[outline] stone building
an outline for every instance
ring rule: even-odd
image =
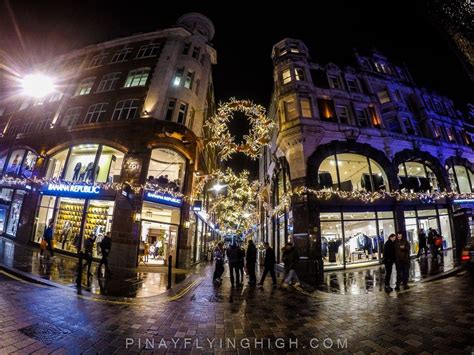
[[[88,46],[54,58],[35,69],[55,78],[57,88],[53,94],[37,99],[30,99],[17,94],[2,97],[0,104],[0,131],[4,132],[0,152],[0,231],[19,243],[38,243],[48,222],[53,220],[56,249],[75,254],[86,238],[95,238],[94,256],[97,256],[97,244],[105,233],[111,232],[113,243],[112,266],[133,267],[145,260],[144,249],[150,251],[149,264],[165,264],[168,255],[172,255],[175,266],[184,267],[202,258],[207,230],[207,224],[190,211],[189,202],[182,197],[191,194],[195,174],[204,173],[216,165],[215,154],[203,146],[203,124],[215,109],[211,66],[216,63],[216,52],[211,43],[215,31],[212,22],[201,14],[191,13],[180,17],[174,27],[112,40]]]
[[[264,183],[262,194],[274,212],[261,208],[261,238],[276,246],[278,260],[282,261],[280,249],[288,240],[294,241],[302,256],[309,264],[302,272],[363,266],[381,262],[383,244],[389,234],[399,230],[403,231],[411,242],[413,256],[418,252],[418,233],[422,230],[436,229],[444,238],[444,248],[450,250],[463,245],[471,219],[471,206],[465,201],[455,201],[444,197],[433,201],[386,198],[367,203],[358,198],[350,198],[361,192],[412,192],[416,193],[453,191],[460,193],[474,193],[474,157],[471,126],[449,98],[417,86],[406,67],[393,63],[379,52],[355,53],[353,66],[342,67],[331,63],[324,65],[312,61],[304,42],[294,39],[284,39],[273,46],[274,86],[269,112],[277,123],[271,148],[266,150],[260,160],[260,181]],[[289,192],[301,186],[318,191],[334,192],[327,199],[312,193],[292,197],[289,204],[283,203]]]

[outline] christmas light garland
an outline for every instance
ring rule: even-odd
[[[474,199],[474,193],[460,193],[444,191],[440,192],[423,192],[395,191],[391,192],[381,191],[370,192],[360,191],[352,191],[328,190],[324,191],[320,190],[315,190],[304,186],[297,187],[292,191],[284,193],[280,198],[281,202],[276,207],[271,207],[267,202],[263,202],[263,207],[273,216],[277,215],[285,211],[291,204],[291,196],[301,196],[305,194],[310,194],[318,200],[329,200],[335,198],[347,200],[359,201],[366,204],[385,199],[394,199],[397,201],[419,201],[423,203],[433,203],[441,199],[468,200]]]
[[[170,195],[173,197],[187,198],[182,193],[148,182],[143,185],[133,185],[129,182],[120,183],[114,182],[113,183],[105,182],[88,183],[73,181],[68,181],[57,178],[41,178],[33,177],[28,179],[24,178],[13,177],[6,175],[0,178],[0,185],[19,186],[25,187],[33,185],[42,186],[46,186],[50,184],[74,185],[97,186],[102,189],[107,190],[121,191],[128,185],[133,192],[140,193],[144,190],[151,190],[156,193],[160,193]]]
[[[252,159],[257,159],[260,155],[261,148],[269,144],[271,137],[271,133],[274,126],[274,122],[266,116],[266,111],[263,106],[254,104],[251,100],[238,100],[232,97],[228,102],[220,103],[216,114],[209,119],[205,126],[210,130],[211,137],[208,143],[210,147],[214,147],[219,149],[219,159],[226,161],[232,154],[240,152],[248,156]],[[235,138],[229,132],[227,125],[233,117],[234,112],[243,112],[250,122],[250,130],[249,134],[244,136],[242,145],[235,143]]]

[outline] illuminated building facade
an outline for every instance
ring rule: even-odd
[[[0,191],[0,229],[3,234],[22,244],[39,242],[49,221],[54,222],[54,236],[56,249],[75,254],[84,244],[85,238],[95,238],[94,257],[98,256],[97,244],[106,232],[111,232],[114,247],[110,257],[111,266],[134,267],[147,259],[147,264],[165,264],[168,255],[173,255],[173,264],[182,268],[203,258],[207,224],[190,211],[189,201],[183,197],[191,195],[195,175],[213,169],[215,162],[215,154],[203,146],[205,120],[214,112],[214,97],[211,67],[216,63],[216,52],[210,43],[214,35],[214,27],[211,21],[201,14],[191,13],[180,17],[174,27],[112,40],[88,46],[57,57],[41,65],[40,70],[56,78],[57,90],[51,95],[33,100],[15,95],[4,97],[0,103],[0,130],[6,134],[1,138],[0,161],[1,182]],[[144,257],[145,250],[149,251],[149,258]]]
[[[302,256],[302,271],[314,276],[315,270],[347,268],[381,263],[382,247],[389,234],[399,230],[404,231],[412,245],[412,256],[418,252],[418,234],[422,228],[427,232],[432,227],[444,236],[444,249],[451,250],[464,244],[466,232],[461,230],[471,222],[471,205],[457,203],[445,197],[434,201],[400,200],[390,197],[367,203],[358,198],[346,198],[360,193],[395,192],[432,193],[450,191],[461,193],[474,193],[474,154],[471,134],[472,128],[450,99],[417,86],[406,67],[397,65],[378,52],[354,53],[354,65],[343,67],[331,63],[323,65],[311,61],[306,45],[301,40],[285,39],[275,45],[272,52],[274,67],[274,87],[269,113],[278,124],[273,137],[272,147],[266,150],[260,160],[260,179],[264,186],[262,193],[274,212],[261,209],[261,239],[270,241],[275,247],[279,262],[281,258],[280,248],[289,240],[294,241]],[[284,205],[287,193],[302,186],[318,191],[333,192],[331,199],[316,198],[314,193],[292,196],[291,203]]]

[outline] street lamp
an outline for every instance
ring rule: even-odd
[[[36,73],[34,74],[30,74],[25,76],[21,81],[23,92],[24,95],[37,98],[41,98],[51,93],[55,90],[55,85],[53,79],[50,77],[40,73]]]
[[[20,79],[22,90],[21,92],[24,96],[36,98],[41,98],[46,96],[55,91],[55,86],[54,82],[52,78],[44,74],[40,73],[35,73],[33,74],[29,74]],[[17,110],[10,115],[8,120],[0,136],[0,137],[4,137],[14,116]]]
[[[215,191],[217,193],[225,187],[228,185],[221,185],[218,181],[214,186],[209,189],[211,191]]]

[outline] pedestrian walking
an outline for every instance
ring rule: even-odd
[[[92,276],[91,270],[92,260],[92,256],[93,246],[95,241],[93,237],[88,237],[84,242],[84,246],[83,259],[86,263],[82,266],[83,270],[87,264],[87,277]]]
[[[239,247],[240,253],[239,258],[240,262],[239,264],[240,276],[241,280],[240,283],[243,284],[244,280],[244,275],[245,261],[246,253],[243,247]]]
[[[431,228],[429,228],[428,237],[428,244],[430,249],[431,257],[433,258],[437,258],[438,254],[438,249],[435,244],[435,243],[438,233],[435,229]]]
[[[395,247],[396,235],[393,233],[389,235],[387,242],[385,242],[383,252],[383,262],[385,266],[385,290],[388,292],[394,291],[393,290],[390,285],[391,275],[392,275],[393,265],[396,259],[395,254]]]
[[[259,285],[263,285],[263,284],[268,273],[270,272],[270,273],[272,280],[272,286],[276,286],[277,282],[274,268],[276,259],[274,250],[271,248],[268,242],[265,242],[264,245],[265,250],[264,269]]]
[[[52,247],[53,239],[53,220],[51,219],[48,224],[47,228],[44,231],[43,236],[43,240],[47,243],[46,247],[49,251],[51,257],[54,257],[53,246]],[[40,252],[40,255],[42,258],[44,251],[43,247]]]
[[[395,258],[397,274],[396,291],[400,291],[400,285],[403,284],[405,290],[409,288],[408,284],[410,264],[410,245],[408,241],[401,232],[397,232],[397,237],[395,243]]]
[[[222,282],[222,278],[221,277],[224,271],[224,252],[223,243],[219,242],[215,248],[214,250],[215,270],[213,276],[213,282],[221,283]]]
[[[234,242],[227,250],[227,254],[229,265],[229,269],[232,288],[233,287],[236,284],[238,288],[241,285],[240,281],[241,253],[240,249],[236,243]],[[235,279],[234,277],[235,274]]]
[[[294,286],[299,286],[300,284],[299,279],[296,272],[296,268],[298,264],[299,260],[299,255],[297,250],[291,242],[287,242],[285,248],[283,255],[283,259],[285,270],[285,278],[283,282],[282,286],[286,288],[294,280]]]
[[[256,285],[256,278],[255,269],[257,258],[257,249],[253,241],[254,240],[249,239],[246,254],[246,264],[247,272],[249,276],[249,284],[252,285]]]
[[[423,228],[422,227],[418,233],[418,243],[419,247],[417,255],[417,258],[421,258],[420,257],[422,253],[422,249],[424,252],[426,258],[428,252],[427,245],[427,239],[426,234]]]
[[[108,264],[108,257],[112,246],[111,233],[109,232],[108,231],[100,243],[99,246],[101,250],[102,257],[97,270],[97,274],[100,276],[102,275],[101,272],[102,265],[105,265],[105,271],[106,275],[110,275],[112,274],[110,271]]]

